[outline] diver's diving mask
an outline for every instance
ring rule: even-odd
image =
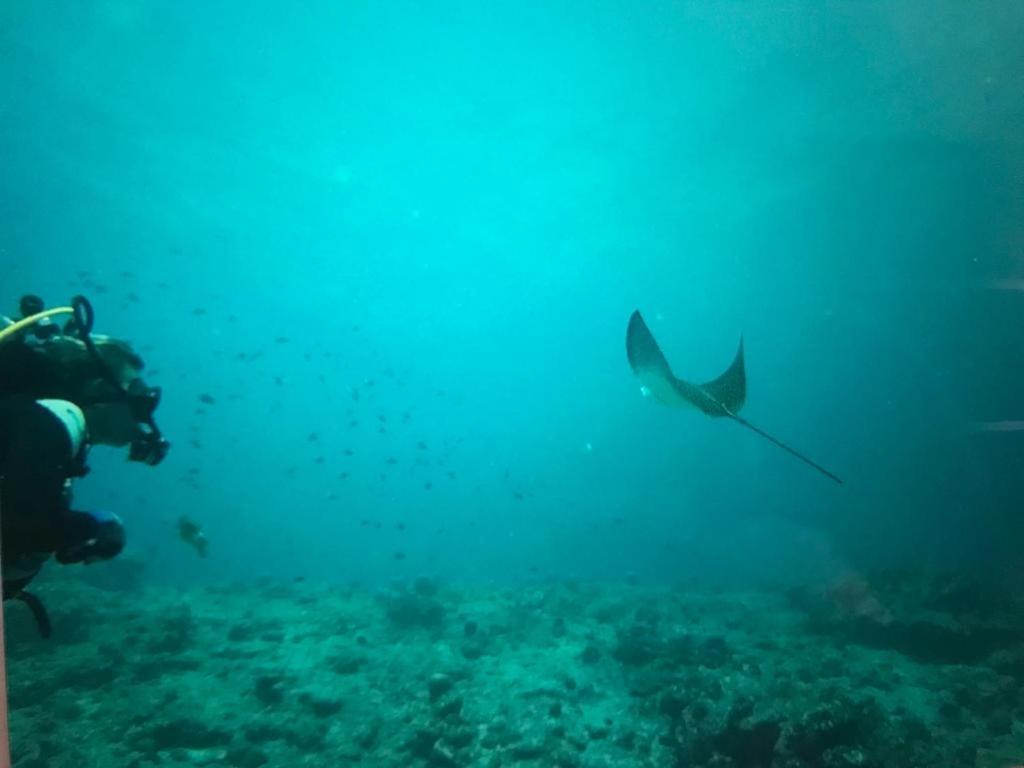
[[[164,438],[154,419],[154,413],[161,400],[162,392],[160,387],[147,385],[139,378],[131,380],[127,387],[120,386],[110,368],[97,352],[94,358],[105,380],[114,386],[115,394],[114,398],[105,402],[124,403],[129,409],[132,417],[138,427],[138,435],[129,443],[129,460],[143,463],[152,466],[159,464],[166,456],[170,448],[170,443]],[[95,351],[95,346],[90,346]]]
[[[170,443],[162,435],[154,420],[154,412],[161,400],[162,392],[161,387],[147,386],[139,379],[134,379],[125,391],[129,399],[129,403],[133,416],[144,433],[131,442],[129,450],[129,459],[154,466],[162,461],[169,451]]]

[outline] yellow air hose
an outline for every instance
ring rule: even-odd
[[[0,331],[0,345],[4,344],[21,331],[47,318],[62,314],[74,314],[74,309],[68,306],[49,309],[27,317],[20,320],[5,328]]]

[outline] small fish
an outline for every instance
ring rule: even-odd
[[[394,559],[397,560],[404,560],[406,559],[406,555],[405,553],[400,551],[396,551],[393,555]]]
[[[216,402],[215,398],[211,395],[207,393],[203,393],[198,396],[199,401],[205,404],[210,405],[214,405]]]
[[[203,558],[207,557],[208,541],[200,526],[186,516],[181,516],[178,521],[178,532],[181,539],[195,549],[199,557]]]

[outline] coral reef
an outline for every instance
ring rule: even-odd
[[[264,582],[192,590],[112,589],[61,578],[47,582],[45,593],[54,617],[54,638],[39,640],[27,612],[14,605],[7,611],[12,737],[17,768],[115,766],[134,768],[309,766],[540,768],[895,768],[972,766],[1006,768],[1024,759],[1024,643],[1019,600],[964,578],[882,574],[825,590],[735,592],[561,583],[508,588],[456,587],[424,579],[382,590]]]

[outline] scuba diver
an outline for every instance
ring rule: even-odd
[[[70,306],[46,310],[40,298],[30,295],[21,298],[19,321],[0,318],[0,558],[2,563],[3,599],[21,599],[32,611],[44,638],[51,630],[43,603],[25,589],[52,555],[60,564],[89,563],[111,559],[122,551],[126,539],[122,520],[112,512],[73,510],[70,483],[88,472],[87,453],[91,445],[129,446],[129,459],[156,466],[170,449],[152,417],[161,397],[159,388],[147,386],[139,375],[144,363],[125,341],[92,334],[93,310],[87,299],[76,295]],[[53,319],[62,315],[72,316],[62,327]]]

